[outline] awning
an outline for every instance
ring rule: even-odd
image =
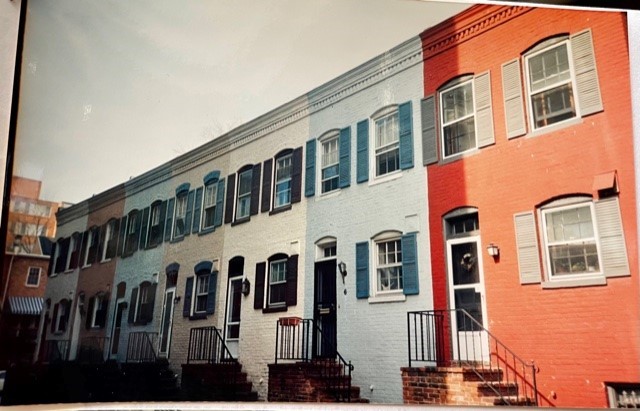
[[[29,297],[9,296],[9,303],[11,312],[16,315],[40,315],[43,307],[43,298],[39,297]]]

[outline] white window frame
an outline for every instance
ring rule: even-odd
[[[335,237],[326,237],[316,242],[316,261],[336,259],[337,257],[337,241]],[[335,251],[332,255],[330,251],[332,249]],[[329,251],[329,255],[327,255],[327,251]]]
[[[286,306],[287,302],[286,297],[286,293],[285,291],[284,301],[272,302],[272,286],[275,286],[285,284],[286,288],[287,278],[287,259],[279,259],[277,260],[269,261],[268,296],[267,307],[277,307]],[[284,278],[275,280],[272,278],[274,271],[274,266],[283,264],[284,269],[282,272]]]
[[[210,272],[205,274],[197,274],[194,282],[193,299],[193,303],[192,312],[195,314],[199,314],[206,313],[206,307],[208,302],[208,298],[210,277]],[[200,296],[200,298],[204,297],[205,304],[204,305],[204,309],[198,311],[198,300]]]
[[[42,272],[42,268],[38,267],[29,266],[27,272],[27,276],[25,281],[25,285],[26,287],[30,287],[37,288],[39,285]],[[38,270],[37,276],[37,280],[35,284],[30,284],[29,280],[31,276],[31,271],[34,270]]]
[[[216,201],[217,199],[218,183],[216,182],[205,185],[203,193],[203,198],[201,222],[203,230],[213,228],[215,225]],[[206,224],[207,219],[207,215],[211,215],[211,224],[209,225]],[[209,199],[210,202],[206,201]]]
[[[65,324],[65,325],[64,329],[61,329],[61,322],[62,318],[66,315],[67,304],[62,304],[62,301],[58,303],[57,317],[55,319],[55,334],[60,334],[65,332],[67,328],[68,324]]]
[[[543,252],[548,281],[569,281],[577,279],[600,277],[604,276],[602,264],[603,262],[595,212],[593,201],[577,201],[570,204],[546,207],[539,210],[540,220],[540,225],[542,233],[544,252]],[[574,244],[585,243],[584,239],[558,241],[554,243],[550,243],[547,230],[546,215],[565,210],[585,207],[589,207],[591,215],[591,221],[593,228],[593,243],[595,244],[598,261],[599,271],[576,273],[577,274],[568,273],[563,275],[553,274],[552,264],[550,252],[551,245]]]
[[[70,268],[73,252],[77,242],[77,236],[75,235],[71,235],[70,237],[70,241],[65,264],[65,271],[71,271],[71,268]]]
[[[275,158],[274,161],[275,163],[273,181],[274,181],[273,198],[273,209],[276,209],[287,206],[291,204],[291,197],[292,179],[293,165],[292,161],[293,159],[292,152]],[[285,189],[278,191],[278,185],[286,185]],[[280,170],[287,175],[279,176]],[[280,197],[281,192],[285,197],[281,201]]]
[[[396,105],[381,110],[372,117],[372,122],[373,132],[370,133],[372,140],[370,146],[370,160],[372,165],[370,173],[371,173],[372,180],[385,178],[386,177],[397,173],[401,173],[402,170],[400,166],[400,123],[398,106]],[[377,143],[378,137],[378,123],[386,120],[395,116],[395,140],[378,147]],[[397,151],[397,158],[396,169],[378,175],[378,157],[394,151]]]
[[[235,219],[240,220],[245,219],[250,217],[251,209],[251,189],[253,174],[253,168],[250,168],[242,172],[238,173],[237,186],[236,204],[236,208]],[[248,191],[241,193],[240,191],[242,178],[248,176]],[[241,214],[241,212],[246,206],[246,213]]]
[[[188,195],[189,194],[186,193],[176,196],[175,205],[173,228],[173,238],[183,238],[187,229],[186,224],[186,217],[187,209]],[[178,221],[181,220],[183,225],[183,229],[182,233],[178,233]]]
[[[328,133],[318,139],[320,147],[317,154],[318,158],[316,162],[320,165],[319,169],[318,182],[320,189],[320,194],[323,195],[336,192],[340,190],[339,182],[340,174],[340,135],[338,130],[336,130]],[[324,170],[332,168],[333,167],[337,167],[337,172],[335,176],[328,178],[324,178]],[[327,153],[325,153],[325,145],[335,143],[335,153],[331,153],[331,157],[327,158]],[[335,180],[335,188],[325,191],[324,188],[324,182],[334,180]],[[335,159],[331,158],[335,154]]]
[[[138,285],[138,292],[136,300],[136,307],[134,315],[134,325],[138,320],[141,314],[142,304],[148,303],[149,297],[149,291],[152,285],[150,281],[144,281]],[[94,305],[95,308],[95,302]]]
[[[105,237],[103,245],[103,249],[101,251],[101,262],[105,262],[111,260],[106,257],[106,256],[109,243],[113,238],[113,236],[115,232],[115,220],[110,220],[106,225],[106,230]]]
[[[575,76],[575,71],[573,62],[570,38],[559,39],[548,46],[532,52],[524,56],[524,60],[525,76],[524,80],[525,84],[528,117],[532,132],[540,130],[580,118],[579,103],[577,93],[577,88]],[[571,95],[570,97],[573,101],[573,107],[575,112],[575,116],[539,127],[536,126],[532,96],[536,94],[552,90],[566,84],[570,84],[571,88]],[[533,91],[531,85],[531,81],[529,65],[529,61],[533,58],[552,49],[563,46],[566,46],[568,64],[569,66],[569,80],[558,81],[551,85],[543,87],[537,90]]]
[[[389,289],[385,290],[380,288],[379,270],[394,268],[400,271],[397,276],[404,286],[402,267],[401,233],[393,231],[380,234],[373,239],[373,270],[371,270],[371,280],[372,296],[379,296],[399,294],[403,294],[403,287],[399,287],[394,289]],[[392,242],[396,243],[396,262],[381,264],[380,262],[379,245],[392,243]],[[398,253],[401,260],[397,261]]]
[[[452,158],[477,149],[478,148],[477,131],[476,111],[475,100],[475,87],[473,78],[459,81],[452,85],[438,92],[438,96],[440,123],[440,139],[442,155],[442,159]],[[445,128],[461,122],[468,120],[473,117],[474,126],[473,130],[474,134],[474,143],[473,147],[447,155],[446,152],[446,137]],[[450,121],[446,121],[445,117],[444,96],[446,93],[462,87],[466,87],[470,85],[471,91],[471,102],[472,108],[471,113],[468,113],[461,117]]]
[[[93,328],[99,328],[99,326],[96,322],[96,318],[97,314],[100,309],[105,297],[106,296],[100,295],[95,295],[94,298],[93,309],[91,314],[92,318],[90,327]]]

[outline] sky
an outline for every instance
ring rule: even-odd
[[[28,5],[14,174],[43,181],[41,197],[53,201],[79,202],[149,170],[277,107],[302,95],[412,37],[469,6],[465,3],[406,0],[170,0],[60,0],[52,1],[32,0]]]

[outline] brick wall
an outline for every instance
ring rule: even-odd
[[[495,397],[481,395],[477,382],[465,380],[465,371],[460,368],[443,368],[419,367],[413,368],[403,367],[401,371],[402,377],[403,403],[408,404],[451,405],[493,405]]]

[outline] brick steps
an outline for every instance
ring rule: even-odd
[[[242,371],[242,365],[235,361],[217,364],[182,364],[182,388],[184,400],[191,401],[258,401],[258,396],[257,392],[253,391],[252,383],[249,381],[246,373]]]

